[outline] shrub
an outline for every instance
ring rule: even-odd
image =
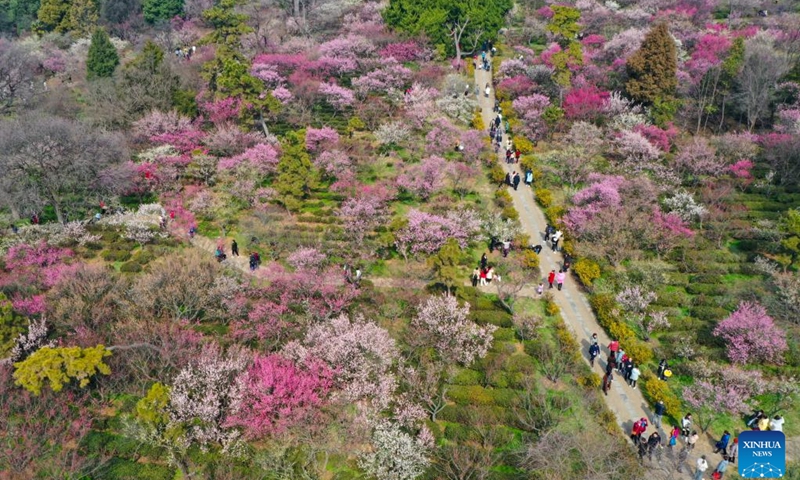
[[[548,316],[555,316],[559,314],[560,313],[560,309],[556,303],[552,298],[547,298],[549,299],[546,299],[545,311]]]
[[[686,291],[691,294],[695,295],[704,294],[708,295],[717,296],[723,295],[726,293],[726,289],[723,285],[707,284],[695,283],[691,283],[686,286]]]
[[[491,405],[495,403],[492,393],[481,386],[473,385],[468,386],[452,385],[448,391],[448,397],[455,403],[459,405]]]
[[[120,272],[132,273],[141,272],[143,268],[141,264],[134,261],[128,261],[120,266]]]
[[[564,207],[559,205],[553,205],[547,208],[546,207],[544,214],[548,221],[551,225],[555,225],[559,223],[562,217],[566,212]]]
[[[509,328],[513,327],[512,317],[507,312],[496,310],[477,310],[470,313],[475,322],[481,325],[490,324],[503,328]]]
[[[505,189],[499,189],[495,191],[495,201],[499,207],[504,208],[513,204],[513,200],[509,192]]]
[[[547,208],[551,205],[553,201],[553,197],[551,191],[547,189],[543,188],[537,188],[535,191],[535,196],[537,201],[542,207]]]
[[[595,262],[586,258],[582,258],[574,264],[573,269],[582,284],[587,287],[591,287],[593,281],[600,278],[601,274],[599,265]]]
[[[504,219],[513,220],[519,220],[519,214],[517,210],[513,206],[509,205],[504,208],[501,213],[501,217]]]
[[[445,428],[444,435],[448,440],[454,441],[460,443],[465,442],[469,440],[469,432],[468,428],[462,425],[458,424],[447,424]]]
[[[131,258],[131,254],[129,251],[117,250],[108,250],[101,255],[104,260],[110,262],[123,262],[127,261]]]
[[[456,385],[468,386],[473,385],[479,385],[483,378],[483,374],[477,371],[469,369],[461,369],[455,374],[450,383]]]
[[[666,291],[662,290],[657,292],[658,297],[653,303],[653,305],[668,307],[679,307],[687,305],[690,303],[690,299],[683,290]]]
[[[690,311],[691,315],[703,321],[710,322],[717,321],[725,317],[730,313],[726,310],[718,307],[706,306],[694,306]]]
[[[611,323],[608,327],[608,332],[611,337],[620,340],[633,338],[637,337],[635,331],[629,326],[625,323],[616,321]]]
[[[473,116],[472,123],[472,128],[481,132],[484,132],[486,129],[484,122],[482,118],[482,114],[480,110],[476,110]]]
[[[522,263],[525,268],[531,269],[535,269],[539,268],[540,264],[540,260],[538,255],[533,251],[527,249],[523,251],[523,256]]]
[[[645,372],[642,376],[641,381],[642,391],[645,397],[650,403],[654,404],[659,400],[663,400],[667,414],[675,419],[681,418],[681,401],[665,381],[659,379],[650,372]]]
[[[507,342],[515,340],[515,333],[513,329],[505,328],[499,328],[493,333],[495,342]]]
[[[598,374],[594,372],[590,372],[590,373],[583,375],[578,376],[576,379],[578,385],[590,390],[594,390],[600,387],[601,383],[601,378]]]
[[[618,321],[618,306],[613,295],[609,294],[595,294],[590,297],[590,303],[601,326],[607,329],[611,324],[613,322]]]
[[[514,139],[514,143],[515,147],[519,150],[521,154],[526,155],[532,153],[534,150],[534,146],[532,142],[525,137],[519,136]]]
[[[629,357],[633,358],[635,363],[640,365],[652,361],[654,355],[653,351],[647,343],[640,341],[632,337],[620,339],[620,347],[627,353]]]
[[[496,184],[501,185],[505,180],[505,172],[499,164],[495,162],[491,167],[489,176],[491,181]]]

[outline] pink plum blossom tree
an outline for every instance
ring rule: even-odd
[[[237,388],[240,392],[230,407],[232,412],[229,416],[226,425],[243,427],[247,438],[256,439],[281,433],[297,423],[310,418],[324,402],[332,383],[333,371],[322,362],[307,359],[301,367],[291,361],[275,354],[267,356],[257,356],[252,364],[237,380]]]
[[[311,152],[320,152],[333,147],[339,143],[339,133],[334,129],[328,126],[319,129],[310,127],[306,129],[306,148]]]
[[[734,366],[726,366],[711,372],[703,378],[698,378],[694,384],[685,388],[683,392],[684,399],[693,411],[703,432],[707,431],[710,426],[723,414],[743,414],[749,412],[751,408],[750,403],[755,396],[763,392],[765,384],[758,370],[745,372]]]
[[[447,161],[441,157],[433,155],[423,159],[420,163],[408,166],[404,170],[397,178],[397,185],[424,200],[441,190],[444,186],[443,175],[449,167]]]
[[[284,354],[289,358],[295,359],[301,364],[306,361],[322,360],[334,371],[334,385],[343,401],[353,401],[367,400],[378,406],[388,406],[396,386],[396,379],[391,369],[399,355],[395,342],[386,330],[360,316],[351,321],[345,314],[322,323],[312,326],[307,332],[303,340],[290,342],[284,349]]]
[[[421,252],[430,254],[439,250],[450,237],[457,240],[461,248],[466,248],[470,242],[476,239],[481,229],[481,220],[473,210],[451,211],[444,217],[412,209],[407,216],[408,223],[395,234],[395,244],[398,250],[406,257],[408,253],[415,254]]]
[[[743,301],[733,313],[717,325],[713,331],[714,335],[721,338],[726,342],[728,359],[737,364],[758,363],[766,363],[779,364],[783,363],[783,355],[788,349],[785,332],[776,325],[763,306],[756,302]]]

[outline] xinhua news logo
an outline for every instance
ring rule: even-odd
[[[786,461],[785,450],[786,444],[784,432],[776,431],[743,431],[739,436],[739,475],[743,478],[783,478],[786,472]]]

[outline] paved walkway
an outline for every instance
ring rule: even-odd
[[[602,349],[602,353],[594,368],[595,372],[602,376],[606,365],[607,349],[610,340],[598,323],[585,296],[572,276],[568,275],[562,291],[553,290],[555,300],[561,310],[565,322],[578,339],[584,360],[589,364],[588,355],[589,340],[593,332],[597,333]],[[546,274],[551,270],[560,270],[562,258],[560,253],[553,252],[544,240],[544,231],[547,221],[542,211],[536,203],[531,188],[526,186],[523,181],[516,192],[510,187],[506,187],[511,195],[516,209],[520,215],[520,221],[525,232],[530,235],[532,242],[540,243],[544,248],[540,254],[541,271]],[[616,415],[618,423],[627,437],[630,433],[634,421],[642,417],[648,418],[649,426],[646,436],[653,432],[652,421],[652,413],[640,390],[631,388],[620,377],[616,376],[611,390],[605,398],[608,406]],[[484,122],[487,128],[497,115],[493,111],[495,99],[493,87],[488,99],[484,94],[485,85],[491,82],[491,73],[484,70],[476,70],[475,79],[480,91],[479,100]],[[715,466],[720,459],[719,455],[711,455],[710,445],[698,445],[687,461],[692,467],[695,463],[697,456],[704,453],[708,455],[710,465]],[[519,164],[506,164],[504,151],[502,148],[498,155],[500,163],[506,172],[519,171]],[[668,438],[668,434],[661,428],[660,433],[665,444]],[[503,146],[507,139],[504,135]],[[684,478],[678,474],[675,478]],[[698,444],[704,443],[701,438]]]

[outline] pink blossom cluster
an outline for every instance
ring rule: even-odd
[[[677,128],[672,123],[668,123],[666,130],[654,125],[640,124],[634,127],[633,131],[638,133],[645,137],[650,143],[664,152],[670,152],[671,146],[678,134]]]
[[[138,138],[145,139],[151,139],[166,134],[177,134],[181,132],[194,130],[190,119],[181,115],[175,111],[163,112],[157,110],[153,110],[132,124],[132,131]]]
[[[196,96],[198,106],[205,117],[215,125],[218,125],[235,120],[239,115],[241,105],[241,101],[235,97],[228,97],[220,99],[204,100],[201,93]]]
[[[393,58],[399,62],[408,62],[422,60],[429,58],[430,54],[424,49],[415,40],[408,40],[408,41],[393,43],[387,45],[377,53],[382,58]]]
[[[337,131],[330,127],[326,126],[318,129],[312,127],[306,128],[306,147],[309,152],[320,152],[333,147],[339,142],[339,135]]]
[[[587,120],[593,120],[602,114],[606,102],[610,95],[609,92],[601,90],[594,86],[588,86],[581,88],[574,88],[568,92],[563,101],[563,107],[566,117],[570,119]]]
[[[783,357],[788,348],[785,332],[776,325],[763,306],[756,302],[743,301],[733,313],[717,325],[713,331],[714,335],[723,339],[726,343],[728,356],[731,361],[738,364],[757,363],[766,363],[779,364],[783,363]]]
[[[279,161],[280,154],[278,149],[274,146],[270,144],[258,143],[236,156],[225,158],[221,158],[218,163],[218,169],[221,171],[234,170],[243,165],[249,166],[262,175],[270,174],[275,172]]]
[[[24,297],[17,295],[12,300],[12,308],[18,313],[27,316],[39,315],[45,312],[46,308],[45,295],[35,295],[28,297]]]
[[[325,322],[311,326],[301,342],[294,341],[287,344],[283,351],[286,356],[302,363],[306,361],[319,359],[326,363],[334,373],[335,386],[344,401],[368,400],[377,405],[385,407],[391,401],[396,385],[396,379],[391,370],[400,353],[395,342],[386,330],[360,316],[352,320],[345,315],[341,315]]]
[[[611,208],[615,208],[621,205],[622,199],[620,188],[627,182],[622,176],[607,176],[592,174],[589,179],[590,185],[581,190],[572,197],[573,206],[569,208],[563,219],[566,226],[576,234],[580,234],[582,230],[600,211]]]
[[[303,271],[316,272],[320,270],[326,261],[327,257],[326,255],[315,248],[301,247],[287,257],[287,262],[291,265],[298,271]]]
[[[462,248],[466,248],[470,242],[475,239],[480,231],[480,221],[472,211],[452,212],[445,217],[411,209],[407,216],[408,224],[395,234],[395,244],[400,252],[416,254],[420,252],[428,254],[434,253],[440,249],[448,239],[452,238],[456,239]]]
[[[319,93],[323,95],[328,103],[338,110],[342,110],[353,105],[355,101],[355,95],[352,90],[338,85],[335,83],[332,82],[328,83],[321,83],[319,87]]]
[[[432,122],[432,127],[427,134],[425,139],[426,151],[433,155],[441,155],[448,151],[452,151],[454,147],[458,142],[461,131],[448,120],[445,118],[440,118]]]
[[[514,58],[506,59],[502,61],[498,70],[498,75],[502,78],[509,78],[519,76],[525,76],[528,67],[524,61]]]
[[[378,195],[373,195],[363,192],[347,199],[342,204],[337,215],[344,220],[346,231],[353,235],[357,244],[361,246],[365,237],[382,223],[386,220],[388,214],[386,200]]]
[[[349,172],[353,165],[353,160],[344,152],[335,148],[334,150],[326,150],[314,159],[314,164],[328,175],[338,178],[344,173]]]
[[[361,94],[366,94],[374,92],[384,93],[391,89],[402,89],[412,74],[411,70],[399,64],[392,59],[384,60],[385,65],[353,80],[351,85]]]
[[[441,157],[433,155],[425,158],[420,163],[405,167],[396,180],[398,186],[424,200],[441,190],[444,186],[444,176],[449,166],[446,160]]]
[[[525,75],[516,75],[516,76],[504,78],[498,83],[497,88],[498,91],[511,98],[515,98],[521,96],[527,96],[535,93],[537,85]]]
[[[227,418],[226,426],[236,426],[244,428],[246,437],[252,439],[262,438],[283,432],[298,422],[312,418],[324,403],[332,385],[333,371],[323,363],[309,358],[301,366],[285,358],[274,354],[266,356],[256,356],[252,364],[237,380],[237,387],[240,392],[231,406],[232,414]]]

